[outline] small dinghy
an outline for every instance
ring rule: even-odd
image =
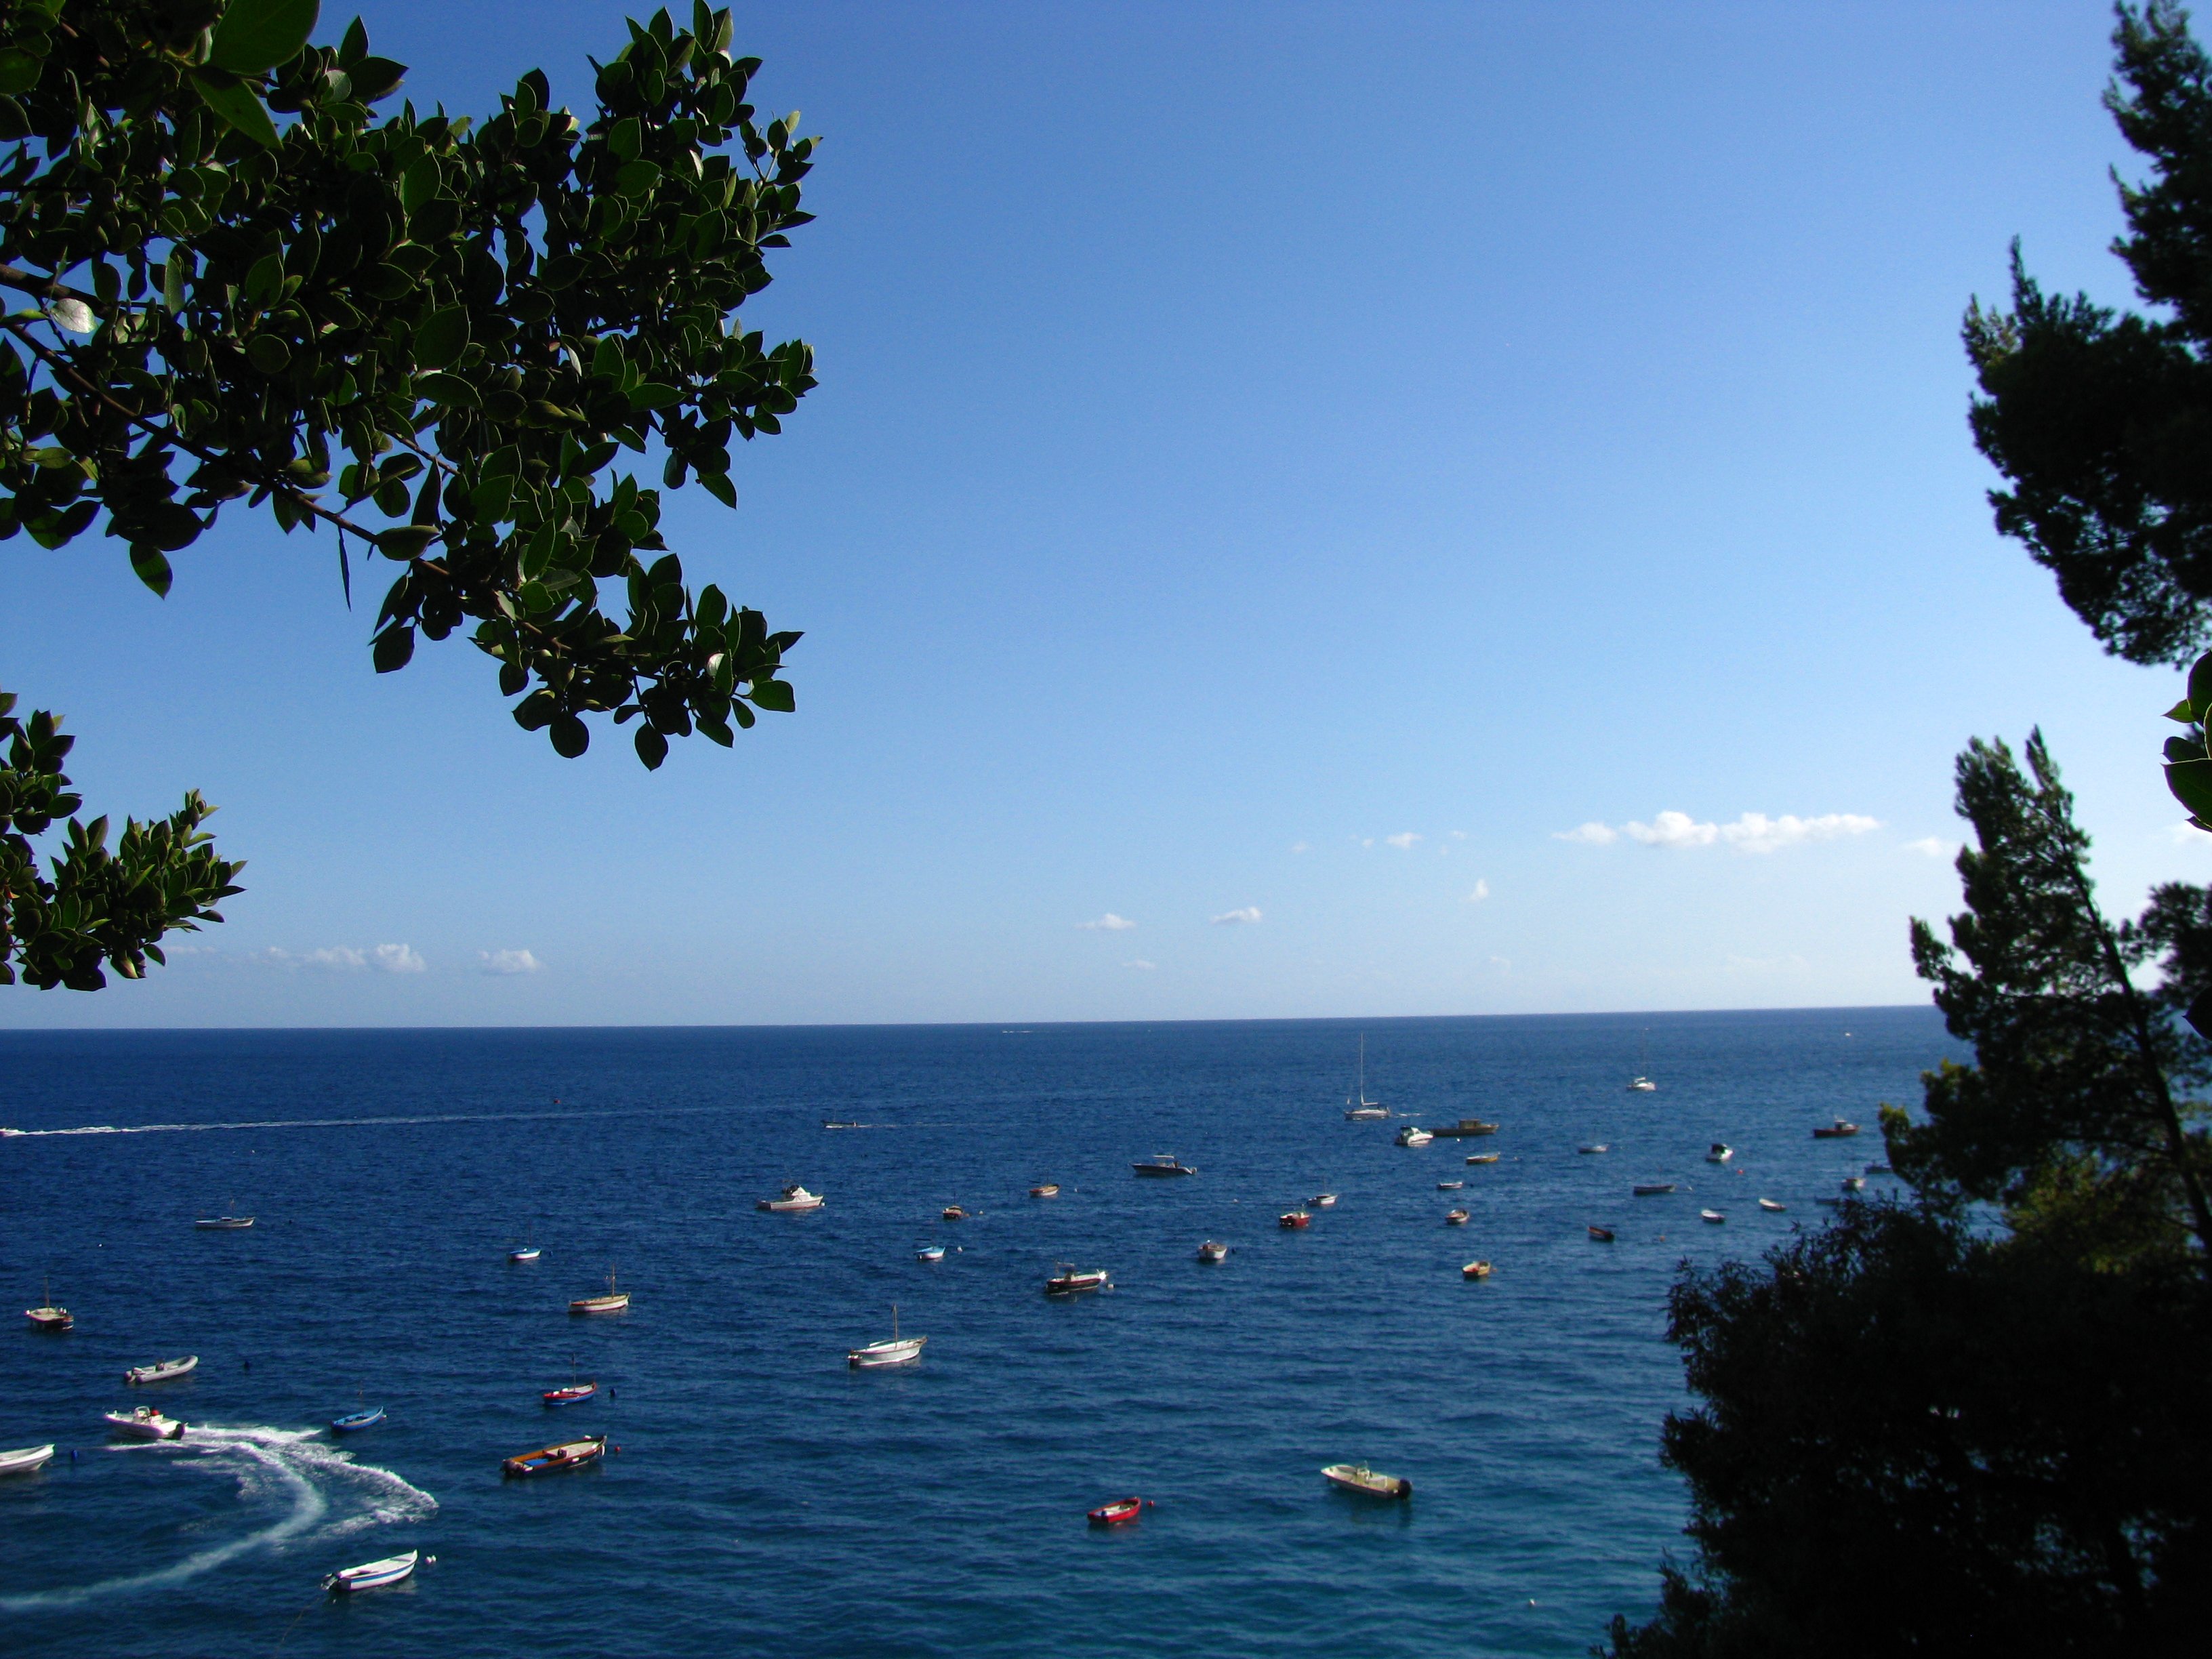
[[[322,1581],[323,1589],[332,1593],[349,1593],[381,1587],[400,1582],[411,1575],[418,1565],[419,1552],[411,1552],[331,1573]]]
[[[1464,1186],[1464,1180],[1440,1181],[1437,1182],[1437,1190],[1450,1191],[1462,1190]]]
[[[1469,1212],[1462,1208],[1455,1208],[1448,1212],[1444,1219],[1447,1225],[1467,1225],[1470,1218]]]
[[[880,1340],[848,1352],[846,1358],[850,1369],[889,1369],[918,1363],[927,1339],[925,1335],[906,1340],[899,1335],[896,1304],[892,1307],[894,1323],[894,1337],[887,1340]]]
[[[1286,1230],[1297,1230],[1310,1227],[1311,1214],[1303,1209],[1285,1212],[1279,1216],[1279,1227]]]
[[[1726,1218],[1723,1213],[1709,1208],[1700,1208],[1699,1217],[1702,1221],[1712,1224],[1720,1224],[1725,1223]]]
[[[1048,1296],[1065,1296],[1109,1288],[1109,1273],[1105,1270],[1078,1270],[1071,1263],[1055,1263],[1059,1271],[1048,1279],[1043,1290]]]
[[[503,1476],[526,1476],[580,1467],[599,1461],[606,1450],[606,1437],[594,1435],[504,1459],[501,1466]]]
[[[1711,1144],[1705,1161],[1714,1164],[1724,1164],[1734,1157],[1734,1149],[1725,1143],[1717,1141]]]
[[[799,1182],[785,1185],[779,1198],[757,1201],[757,1207],[759,1211],[783,1213],[797,1213],[811,1212],[822,1208],[827,1200],[821,1195],[811,1193]]]
[[[507,1257],[507,1261],[514,1264],[533,1262],[539,1260],[542,1253],[539,1248],[535,1246],[525,1246],[509,1249]]]
[[[103,1414],[116,1432],[138,1438],[152,1440],[173,1440],[181,1438],[187,1426],[183,1421],[167,1419],[156,1407],[138,1407],[129,1413],[112,1413]]]
[[[1465,1163],[1469,1165],[1494,1164],[1499,1161],[1499,1154],[1487,1154],[1470,1155],[1466,1158]]]
[[[196,1230],[210,1231],[231,1231],[250,1229],[254,1224],[254,1218],[250,1216],[242,1217],[225,1215],[222,1217],[196,1218],[193,1224]]]
[[[1402,1147],[1419,1147],[1431,1144],[1436,1136],[1416,1125],[1408,1125],[1400,1130],[1394,1139],[1395,1144]]]
[[[925,1263],[936,1263],[944,1261],[947,1249],[944,1245],[933,1244],[918,1248],[916,1251],[916,1261]]]
[[[1197,1251],[1197,1259],[1203,1263],[1218,1263],[1224,1260],[1229,1252],[1229,1248],[1226,1244],[1210,1240],[1202,1242]]]
[[[1336,1463],[1322,1468],[1321,1473],[1335,1488],[1358,1495],[1390,1499],[1408,1499],[1413,1492],[1410,1480],[1380,1474],[1364,1463]]]
[[[1764,1212],[1778,1213],[1784,1211],[1786,1207],[1783,1203],[1765,1198],[1761,1198],[1757,1200],[1759,1208]]]
[[[1587,1224],[1587,1232],[1591,1239],[1597,1242],[1611,1243],[1615,1241],[1615,1234],[1612,1230],[1594,1224]]]
[[[1324,1209],[1334,1206],[1338,1201],[1338,1194],[1325,1192],[1316,1195],[1308,1201],[1308,1207],[1313,1209]]]
[[[1086,1514],[1089,1524],[1094,1527],[1110,1527],[1136,1521],[1145,1508],[1153,1506],[1151,1501],[1135,1496],[1111,1501],[1090,1510]]]
[[[43,1446],[0,1452],[0,1476],[31,1472],[41,1467],[52,1457],[55,1448],[50,1443]]]
[[[1589,1155],[1604,1154],[1610,1151],[1609,1143],[1584,1143],[1577,1146],[1577,1152],[1581,1154]]]
[[[1660,1183],[1641,1183],[1632,1186],[1632,1195],[1638,1197],[1670,1194],[1675,1191],[1675,1182]]]
[[[599,1386],[594,1380],[565,1386],[542,1392],[541,1398],[544,1407],[552,1407],[573,1405],[594,1397],[599,1391]]]
[[[1059,1196],[1061,1189],[1058,1183],[1046,1182],[1030,1188],[1028,1195],[1034,1199],[1048,1199]]]
[[[631,1293],[618,1291],[616,1287],[616,1274],[611,1270],[608,1279],[608,1291],[604,1294],[574,1299],[568,1304],[571,1315],[596,1315],[617,1313],[627,1310]]]
[[[950,1222],[958,1221],[969,1218],[969,1213],[958,1205],[953,1205],[945,1207],[941,1212],[942,1219]]]
[[[1486,1279],[1492,1274],[1492,1264],[1486,1261],[1479,1260],[1465,1264],[1462,1269],[1463,1279],[1472,1280]]]
[[[123,1380],[129,1384],[142,1384],[161,1382],[187,1375],[195,1370],[198,1362],[197,1354],[127,1369],[123,1375]]]
[[[1854,1137],[1861,1132],[1858,1124],[1837,1117],[1829,1127],[1814,1128],[1811,1133],[1814,1139],[1833,1139]]]

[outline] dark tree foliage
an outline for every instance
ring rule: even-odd
[[[214,903],[240,890],[232,881],[244,864],[218,859],[200,826],[214,810],[194,791],[169,818],[148,824],[128,819],[113,850],[108,849],[106,817],[82,825],[73,817],[82,803],[61,767],[75,739],[61,733],[52,714],[38,710],[26,722],[13,716],[15,696],[0,691],[0,743],[6,745],[0,773],[0,985],[23,980],[40,988],[100,989],[105,983],[103,961],[127,979],[142,977],[146,960],[165,960],[157,942],[167,930],[194,931],[200,921],[222,921]],[[30,840],[66,817],[63,849],[43,871]]]
[[[1999,530],[2024,542],[2035,559],[2055,573],[2062,596],[2111,651],[2138,663],[2187,662],[2212,635],[2212,63],[2190,33],[2187,13],[2170,0],[2117,9],[2116,76],[2106,100],[2124,137],[2149,162],[2149,179],[2119,190],[2130,233],[2114,244],[2150,314],[2121,313],[2087,299],[2045,295],[2014,252],[2010,310],[1968,309],[1963,335],[1984,395],[1972,409],[1973,440],[2010,487],[1990,494]]]

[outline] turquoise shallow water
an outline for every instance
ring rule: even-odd
[[[56,1441],[64,1451],[44,1473],[0,1482],[0,1646],[18,1654],[179,1652],[593,1656],[1037,1654],[1103,1643],[1156,1655],[1392,1654],[1579,1655],[1615,1611],[1645,1612],[1684,1500],[1654,1455],[1660,1418],[1682,1397],[1662,1305],[1677,1261],[1747,1254],[1821,1216],[1813,1200],[1881,1154],[1875,1103],[1917,1099],[1917,1072],[1954,1050],[1929,1010],[1103,1027],[0,1035],[0,1123],[34,1132],[0,1141],[0,1286],[30,1306],[46,1274],[78,1324],[63,1336],[0,1329],[0,1448]],[[1407,1150],[1340,1114],[1363,1028],[1370,1091],[1419,1121],[1499,1119],[1495,1139]],[[586,1431],[623,1448],[597,1469],[502,1483],[501,1457]],[[333,1602],[316,1590],[324,1572],[413,1547],[440,1558],[408,1585]],[[138,1397],[194,1425],[181,1445],[113,1447],[100,1417]],[[1367,1504],[1327,1491],[1317,1467],[1349,1457],[1413,1480],[1410,1504]],[[912,1371],[853,1375],[843,1352],[890,1333],[891,1304],[928,1350]],[[1057,1259],[1110,1268],[1115,1289],[1065,1305],[1040,1293]],[[1158,1500],[1139,1526],[1094,1533],[1083,1511],[1128,1492]],[[202,1356],[191,1378],[133,1392],[124,1367],[188,1352]],[[635,1301],[613,1319],[566,1315],[613,1267]],[[794,1179],[829,1195],[811,1217],[762,1215],[754,1202]],[[579,1373],[613,1384],[613,1397],[548,1413],[538,1395]],[[323,1425],[364,1395],[389,1420],[334,1444]],[[1276,1213],[1326,1188],[1342,1198],[1302,1233],[1278,1229]],[[1138,1181],[1130,1162],[1168,1151],[1200,1171],[1186,1181]],[[1869,1125],[1856,1141],[1813,1142],[1808,1129],[1840,1113]],[[194,1232],[234,1200],[251,1232]],[[1645,1040],[1657,1093],[1625,1091]],[[1673,1198],[1632,1200],[1638,1180],[1683,1182]],[[1235,1247],[1218,1267],[1193,1260],[1206,1236]],[[503,1247],[527,1237],[544,1259],[512,1267]],[[1728,1167],[1703,1162],[1714,1139],[1739,1148]],[[1462,1281],[1472,1256],[1497,1264],[1489,1282]],[[929,1241],[955,1247],[936,1267],[913,1257]]]

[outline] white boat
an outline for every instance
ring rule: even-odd
[[[1648,1077],[1648,1032],[1639,1038],[1639,1072],[1627,1085],[1628,1091],[1647,1092],[1656,1091],[1657,1085]]]
[[[1713,1164],[1724,1164],[1734,1156],[1734,1149],[1723,1141],[1711,1143],[1705,1160]]]
[[[349,1593],[396,1583],[410,1577],[418,1565],[419,1552],[410,1551],[405,1553],[334,1572],[322,1580],[325,1590],[339,1593]]]
[[[1769,1212],[1783,1212],[1786,1206],[1782,1203],[1768,1199],[1761,1198],[1757,1200],[1759,1210]]]
[[[568,1305],[572,1315],[597,1315],[626,1311],[631,1293],[618,1291],[616,1287],[616,1274],[611,1270],[608,1279],[608,1291],[604,1294],[574,1299]]]
[[[1655,1091],[1657,1087],[1656,1083],[1640,1074],[1632,1079],[1627,1087],[1631,1091]]]
[[[1356,1464],[1340,1463],[1323,1467],[1321,1472],[1328,1481],[1340,1489],[1362,1495],[1395,1499],[1410,1498],[1413,1489],[1411,1481],[1371,1470],[1364,1462]]]
[[[149,1440],[171,1440],[181,1438],[187,1426],[184,1422],[167,1418],[157,1407],[141,1406],[127,1413],[112,1413],[103,1414],[117,1432]]]
[[[1436,1184],[1438,1190],[1454,1191],[1462,1189],[1465,1184],[1463,1180],[1450,1180],[1447,1181],[1438,1181]]]
[[[1308,1201],[1309,1208],[1324,1209],[1334,1206],[1338,1201],[1338,1195],[1333,1193],[1323,1193],[1316,1195]]]
[[[229,1231],[248,1229],[254,1225],[254,1218],[251,1216],[240,1216],[227,1213],[220,1217],[197,1218],[193,1224],[196,1229],[209,1231]]]
[[[906,1340],[898,1335],[896,1305],[892,1304],[894,1320],[894,1338],[876,1342],[847,1352],[848,1367],[854,1369],[884,1369],[918,1363],[927,1339],[925,1335]]]
[[[1448,1212],[1445,1219],[1447,1224],[1455,1225],[1466,1225],[1470,1218],[1469,1212],[1463,1208],[1455,1208]]]
[[[757,1206],[760,1211],[788,1213],[811,1212],[823,1207],[826,1200],[822,1195],[813,1194],[799,1182],[785,1185],[779,1199],[758,1200]]]
[[[1107,1270],[1078,1270],[1072,1264],[1058,1263],[1056,1267],[1059,1270],[1048,1282],[1044,1291],[1047,1295],[1070,1295],[1079,1292],[1102,1290],[1110,1286]]]
[[[50,1279],[42,1280],[45,1305],[27,1309],[24,1315],[33,1328],[43,1331],[59,1332],[70,1330],[73,1324],[73,1317],[65,1308],[52,1304]]]
[[[1864,1177],[1860,1176],[1846,1176],[1841,1183],[1842,1190],[1848,1193],[1853,1193],[1863,1191],[1865,1184]]]
[[[1492,1275],[1492,1268],[1491,1263],[1486,1260],[1478,1260],[1465,1264],[1462,1269],[1463,1278],[1471,1280],[1485,1279]]]
[[[55,1449],[52,1443],[45,1446],[0,1452],[0,1476],[33,1471],[42,1466],[52,1458]]]
[[[1229,1252],[1229,1248],[1226,1244],[1210,1240],[1201,1242],[1197,1253],[1197,1260],[1206,1263],[1218,1263],[1224,1260]]]
[[[1435,1138],[1432,1134],[1415,1125],[1409,1124],[1400,1130],[1394,1139],[1395,1145],[1403,1147],[1419,1147],[1431,1144]]]
[[[946,1254],[946,1248],[940,1244],[931,1244],[919,1247],[916,1251],[916,1260],[924,1263],[934,1263],[943,1261]]]
[[[1702,1208],[1699,1212],[1700,1219],[1709,1224],[1723,1224],[1726,1218],[1724,1213],[1708,1208]]]
[[[1355,1097],[1347,1098],[1345,1117],[1351,1121],[1386,1121],[1391,1114],[1383,1103],[1369,1099],[1365,1095],[1364,1081],[1364,1034],[1359,1039],[1358,1080]]]
[[[1499,1154],[1489,1154],[1470,1155],[1464,1159],[1467,1165],[1494,1164],[1499,1161]]]
[[[537,1261],[541,1256],[542,1252],[538,1246],[524,1246],[512,1249],[508,1251],[507,1259],[510,1263],[520,1264]]]
[[[1610,1151],[1609,1143],[1584,1143],[1577,1146],[1577,1152],[1581,1154],[1592,1155],[1607,1153]]]
[[[1167,1177],[1191,1176],[1197,1172],[1194,1167],[1182,1165],[1174,1154],[1159,1154],[1150,1159],[1134,1163],[1132,1167],[1136,1175],[1141,1176]]]
[[[160,1382],[186,1375],[195,1370],[198,1362],[197,1354],[128,1369],[122,1378],[126,1383],[139,1384]]]

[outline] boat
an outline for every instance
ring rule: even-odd
[[[1714,1164],[1724,1164],[1734,1157],[1734,1149],[1723,1142],[1712,1142],[1705,1157],[1705,1161]]]
[[[1597,1242],[1614,1243],[1615,1234],[1612,1230],[1594,1224],[1587,1224],[1587,1231],[1590,1238]]]
[[[928,1338],[925,1336],[906,1339],[899,1336],[896,1307],[894,1303],[892,1309],[894,1322],[894,1338],[870,1344],[847,1352],[848,1367],[854,1369],[886,1369],[918,1363]]]
[[[1447,1181],[1440,1180],[1436,1184],[1437,1190],[1454,1191],[1463,1189],[1465,1184],[1463,1180],[1455,1179]]]
[[[1320,1473],[1338,1489],[1360,1495],[1392,1499],[1409,1498],[1413,1490],[1410,1480],[1376,1473],[1363,1463],[1339,1463],[1323,1467]]]
[[[606,1436],[586,1437],[506,1458],[501,1466],[504,1476],[525,1476],[584,1466],[601,1459],[606,1449]]]
[[[1031,1187],[1029,1190],[1029,1196],[1034,1199],[1048,1199],[1058,1196],[1061,1189],[1057,1183],[1048,1182]]]
[[[324,1589],[335,1593],[349,1593],[396,1583],[410,1577],[418,1565],[419,1552],[410,1551],[404,1554],[332,1572],[322,1581]]]
[[[942,1261],[946,1255],[946,1248],[938,1243],[917,1248],[916,1261],[926,1263],[933,1263]]]
[[[195,1370],[198,1362],[198,1356],[194,1355],[127,1369],[122,1377],[126,1383],[141,1384],[165,1381],[186,1375]]]
[[[1861,1132],[1858,1125],[1838,1117],[1828,1127],[1815,1127],[1811,1133],[1814,1139],[1834,1139],[1854,1137]]]
[[[1130,1497],[1112,1501],[1089,1510],[1086,1515],[1089,1524],[1094,1527],[1108,1527],[1133,1522],[1138,1519],[1143,1509],[1152,1506],[1152,1501],[1136,1497]]]
[[[783,1188],[780,1198],[757,1201],[757,1209],[766,1212],[793,1213],[811,1212],[823,1207],[826,1200],[822,1195],[813,1194],[799,1183],[789,1183]]]
[[[193,1224],[196,1230],[212,1231],[227,1231],[249,1229],[254,1224],[254,1217],[226,1215],[217,1218],[203,1218],[195,1219]]]
[[[66,1309],[52,1304],[50,1279],[42,1280],[42,1292],[46,1305],[27,1309],[24,1316],[34,1329],[58,1333],[69,1330],[73,1326],[73,1317]]]
[[[1784,1212],[1786,1207],[1784,1204],[1766,1198],[1761,1198],[1757,1200],[1759,1208],[1764,1212],[1778,1213]]]
[[[1630,1091],[1649,1092],[1656,1091],[1657,1085],[1648,1077],[1648,1032],[1639,1037],[1639,1072],[1626,1086]]]
[[[1492,1164],[1499,1161],[1499,1154],[1468,1155],[1464,1162],[1469,1165]]]
[[[1455,1208],[1448,1212],[1444,1219],[1448,1225],[1466,1225],[1470,1218],[1470,1213],[1463,1208]]]
[[[52,1443],[42,1446],[0,1452],[0,1476],[32,1472],[42,1466],[52,1457],[55,1449]]]
[[[1604,1154],[1610,1151],[1609,1143],[1586,1143],[1577,1146],[1577,1152],[1581,1154],[1589,1155]]]
[[[1846,1176],[1841,1183],[1842,1190],[1848,1193],[1855,1193],[1863,1191],[1865,1185],[1864,1177],[1860,1176]]]
[[[334,1433],[349,1433],[366,1429],[383,1421],[386,1416],[386,1408],[380,1405],[377,1407],[358,1409],[356,1413],[341,1416],[331,1420],[331,1427]]]
[[[616,1290],[616,1274],[611,1270],[608,1279],[608,1290],[607,1293],[571,1300],[568,1305],[571,1315],[592,1315],[613,1313],[627,1310],[630,1294]]]
[[[1304,1210],[1295,1210],[1285,1212],[1279,1216],[1279,1226],[1286,1230],[1305,1229],[1310,1225],[1311,1214]]]
[[[1046,1295],[1060,1296],[1110,1288],[1109,1274],[1106,1270],[1078,1270],[1071,1263],[1055,1263],[1059,1271],[1048,1279],[1045,1288]]]
[[[961,1206],[955,1204],[945,1207],[941,1212],[942,1219],[951,1223],[969,1218],[969,1212],[966,1212]]]
[[[842,1130],[857,1129],[864,1127],[861,1123],[853,1121],[824,1120],[822,1127],[826,1130]]]
[[[1479,1260],[1465,1264],[1462,1269],[1463,1278],[1471,1280],[1482,1279],[1490,1277],[1492,1271],[1492,1265],[1486,1261]]]
[[[1364,1094],[1364,1034],[1359,1039],[1359,1060],[1356,1097],[1347,1099],[1345,1117],[1351,1121],[1386,1121],[1391,1115],[1389,1109],[1381,1103],[1369,1099]]]
[[[1655,1091],[1657,1087],[1656,1084],[1644,1076],[1638,1074],[1626,1085],[1629,1090],[1634,1091]]]
[[[599,1384],[594,1381],[574,1383],[543,1392],[541,1397],[544,1405],[549,1408],[575,1404],[595,1396],[599,1391]]]
[[[1461,1119],[1455,1125],[1437,1127],[1429,1132],[1435,1136],[1449,1138],[1462,1138],[1490,1135],[1498,1133],[1500,1126],[1495,1122],[1475,1119]]]
[[[1632,1194],[1637,1197],[1669,1194],[1675,1191],[1675,1183],[1666,1182],[1662,1183],[1638,1183],[1632,1187]]]
[[[1324,1209],[1335,1206],[1338,1201],[1338,1194],[1326,1192],[1316,1195],[1308,1200],[1308,1207],[1314,1209]]]
[[[1415,1125],[1407,1125],[1401,1130],[1394,1139],[1395,1145],[1403,1147],[1413,1147],[1425,1146],[1431,1142],[1435,1137],[1429,1132]]]
[[[141,1406],[128,1413],[111,1413],[103,1414],[117,1432],[149,1440],[173,1440],[181,1438],[187,1426],[183,1421],[168,1419],[157,1407]]]
[[[1699,1212],[1700,1219],[1709,1224],[1723,1224],[1727,1218],[1723,1213],[1709,1208],[1701,1208]]]
[[[1197,1251],[1197,1260],[1206,1263],[1218,1263],[1224,1260],[1229,1252],[1229,1248],[1226,1244],[1210,1240],[1202,1242]]]
[[[1864,1173],[1868,1175],[1879,1176],[1889,1176],[1894,1173],[1893,1167],[1886,1163],[1869,1163],[1864,1167]]]
[[[1161,1154],[1151,1159],[1136,1162],[1132,1166],[1135,1174],[1140,1176],[1182,1176],[1193,1175],[1197,1172],[1193,1167],[1182,1165],[1173,1154]]]
[[[525,1246],[510,1249],[506,1259],[511,1263],[527,1263],[539,1260],[542,1253],[539,1248],[535,1246]]]

